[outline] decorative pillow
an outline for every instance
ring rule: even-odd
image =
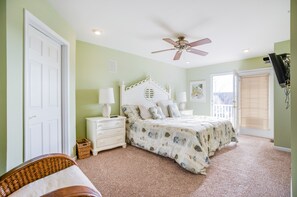
[[[160,107],[154,106],[155,107],[151,107],[150,106],[149,111],[151,114],[153,119],[164,119],[165,117],[165,116],[162,111]]]
[[[138,119],[141,119],[140,114],[139,107],[136,105],[123,105],[122,108],[122,110],[126,117],[128,118],[129,122],[134,121]]]
[[[173,118],[177,117],[181,117],[181,116],[180,112],[176,103],[174,103],[169,105],[168,106],[168,110],[170,117],[174,117]]]
[[[169,117],[168,106],[168,105],[173,104],[173,101],[171,100],[162,100],[157,103],[160,108],[161,108],[163,112],[166,117]]]
[[[146,106],[140,105],[138,106],[140,111],[140,115],[142,118],[143,119],[147,120],[145,119],[151,119],[152,117],[151,113],[149,112],[148,108],[144,107]]]

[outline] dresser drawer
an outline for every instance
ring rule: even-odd
[[[102,138],[110,136],[124,136],[125,132],[126,131],[122,128],[115,128],[117,129],[112,129],[98,130],[97,133],[97,138]]]
[[[107,129],[120,128],[124,127],[124,123],[125,125],[124,121],[120,120],[114,120],[112,121],[105,121],[97,122],[96,127],[97,130],[103,130]]]
[[[98,139],[96,140],[97,148],[104,146],[112,145],[115,144],[120,143],[124,143],[125,141],[125,140],[124,136],[114,136],[116,137],[111,137],[100,139]]]

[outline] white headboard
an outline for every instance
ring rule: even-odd
[[[120,107],[123,105],[142,105],[148,107],[155,105],[157,101],[171,99],[171,90],[169,86],[166,88],[162,88],[159,84],[152,80],[150,76],[147,77],[147,78],[128,87],[125,86],[124,82],[121,82],[120,87]],[[121,108],[120,111],[121,113]]]

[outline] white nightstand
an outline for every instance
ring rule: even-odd
[[[181,110],[180,112],[182,116],[192,116],[193,114],[193,110]]]
[[[92,154],[95,155],[100,151],[113,148],[116,147],[121,146],[126,149],[125,136],[125,122],[126,118],[121,116],[117,116],[119,117],[113,118],[96,117],[90,118],[86,118],[87,124],[87,137],[92,143]]]

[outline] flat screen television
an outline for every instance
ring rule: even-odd
[[[288,54],[285,54],[277,55],[274,53],[270,53],[272,54],[268,54],[269,56],[270,61],[272,64],[276,75],[278,80],[279,85],[283,88],[290,84],[290,66],[288,61],[286,61],[286,58],[288,58]]]

